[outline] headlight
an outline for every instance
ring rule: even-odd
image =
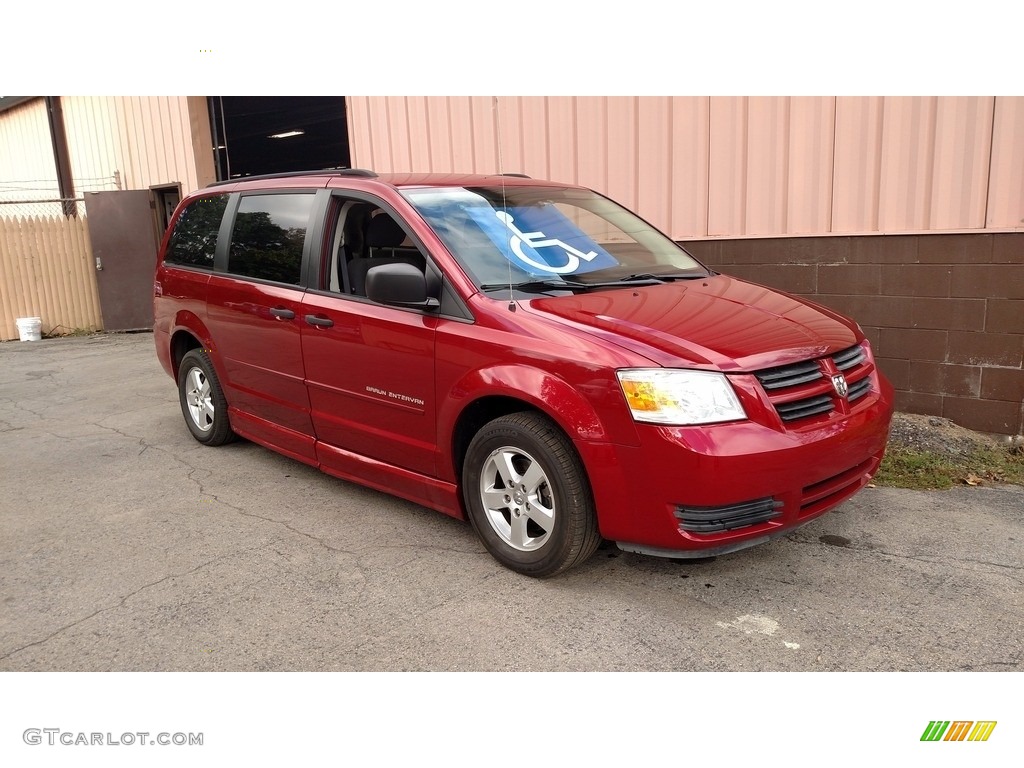
[[[638,421],[678,425],[695,425],[746,419],[746,415],[731,386],[723,374],[714,372],[660,369],[629,369],[616,372],[620,385],[634,419]]]

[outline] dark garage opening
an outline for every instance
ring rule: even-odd
[[[209,97],[214,156],[218,180],[262,174],[345,167],[350,165],[349,141],[344,97],[242,96]]]

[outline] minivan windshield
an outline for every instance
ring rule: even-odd
[[[681,247],[628,210],[595,192],[578,188],[514,186],[405,189],[403,193],[482,290],[510,287],[572,290],[631,284],[654,284],[673,280],[705,277],[710,273]]]

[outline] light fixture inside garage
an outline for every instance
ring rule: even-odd
[[[276,139],[280,139],[303,135],[304,135],[305,131],[300,129],[298,130],[292,130],[270,135],[268,138]]]

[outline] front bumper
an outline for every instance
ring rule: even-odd
[[[877,470],[884,453],[892,411],[893,390],[886,380],[878,375],[871,394],[850,411],[816,419],[800,427],[768,425],[752,421],[697,427],[663,427],[638,423],[639,446],[584,444],[579,446],[590,475],[602,535],[627,550],[673,557],[700,557],[729,552],[758,544],[806,523],[850,498],[867,484]]]

